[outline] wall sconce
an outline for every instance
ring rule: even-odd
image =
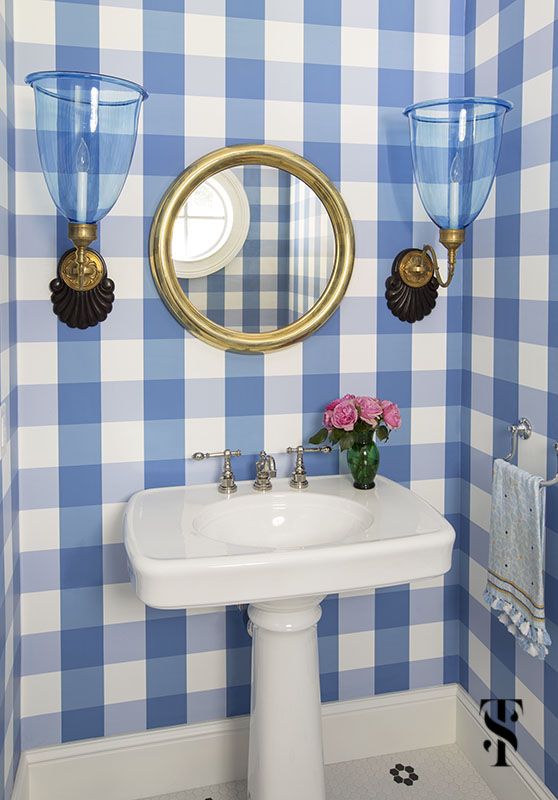
[[[453,278],[457,250],[465,240],[465,228],[474,221],[484,206],[493,182],[501,143],[504,116],[512,107],[512,103],[496,98],[473,97],[444,99],[421,102],[407,107],[403,113],[409,118],[410,136],[414,176],[423,206],[432,220],[440,229],[439,240],[448,252],[448,272],[445,281],[441,276],[436,253],[430,244],[424,245],[422,250],[412,248],[401,251],[394,259],[391,273],[386,282],[386,300],[391,312],[402,321],[413,322],[423,319],[435,306],[439,286],[446,288]]]
[[[88,247],[97,237],[97,222],[109,212],[119,196],[127,177],[135,145],[141,103],[148,96],[141,86],[123,79],[90,73],[50,71],[30,73],[24,81],[34,88],[38,147],[42,169],[52,199],[59,211],[68,221],[68,235],[76,247],[63,254],[58,263],[57,277],[49,284],[54,313],[69,327],[84,329],[106,319],[114,301],[114,282],[108,278],[105,262],[99,253]]]

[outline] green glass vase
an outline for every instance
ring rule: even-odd
[[[368,436],[356,442],[351,448],[347,450],[347,457],[349,468],[352,474],[354,487],[358,489],[372,489],[375,485],[375,478],[378,471],[380,457],[378,448],[374,440],[373,435]]]

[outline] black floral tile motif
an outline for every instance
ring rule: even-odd
[[[390,769],[390,773],[393,777],[394,782],[408,786],[413,786],[414,782],[418,781],[419,777],[413,766],[406,766],[400,763],[397,763],[394,768]]]

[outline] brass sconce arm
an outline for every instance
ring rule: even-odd
[[[439,242],[445,247],[448,252],[448,271],[447,280],[443,281],[441,277],[435,252],[433,251],[432,247],[428,246],[434,258],[434,275],[440,286],[446,289],[451,282],[455,271],[456,253],[459,248],[464,241],[465,237],[465,229],[440,229]]]
[[[433,276],[440,287],[447,288],[451,282],[455,271],[456,255],[457,250],[464,241],[465,233],[463,229],[441,229],[439,241],[448,250],[448,268],[447,279],[443,280],[440,272],[438,260],[435,250],[430,244],[424,245],[422,250],[414,249],[404,251],[405,255],[401,259],[398,269],[403,282],[408,286],[414,288],[420,288],[428,284]],[[399,254],[398,258],[403,254]]]
[[[428,244],[423,246],[422,255],[423,271],[428,272],[430,269],[430,261],[433,266],[433,275],[441,288],[446,288],[451,284],[455,269],[455,253],[448,254],[448,264],[447,279],[444,281],[441,276],[439,265],[436,253],[432,246]]]

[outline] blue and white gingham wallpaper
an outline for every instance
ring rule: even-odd
[[[332,225],[321,201],[307,185],[285,171],[265,166],[251,165],[232,169],[232,174],[244,189],[250,210],[250,221],[245,242],[237,254],[222,268],[205,277],[179,279],[182,289],[194,305],[213,321],[228,328],[251,333],[274,330],[296,320],[313,306],[324,290],[333,266],[335,245]]]
[[[520,450],[520,465],[542,472],[555,471],[550,445],[558,436],[558,281],[551,269],[556,259],[556,149],[555,4],[550,0],[437,0],[388,2],[352,0],[19,0],[6,0],[0,52],[9,90],[0,96],[1,261],[0,391],[18,413],[18,444],[2,462],[3,590],[4,753],[0,763],[9,792],[19,748],[19,553],[21,549],[21,744],[25,747],[222,717],[248,711],[251,645],[241,616],[235,608],[183,614],[146,610],[135,598],[127,581],[121,531],[122,510],[129,495],[142,487],[216,480],[218,465],[187,461],[193,450],[241,446],[240,477],[252,476],[254,455],[262,446],[277,454],[315,430],[324,401],[345,392],[376,393],[400,402],[405,426],[382,451],[382,472],[414,488],[446,513],[459,532],[456,565],[445,579],[327,599],[319,628],[323,699],[335,700],[460,680],[476,700],[492,694],[524,698],[525,714],[518,726],[520,753],[558,794],[557,647],[543,664],[526,657],[483,605],[491,462],[509,446],[504,428],[525,413],[538,432]],[[354,276],[341,309],[322,331],[301,345],[270,356],[245,357],[212,350],[183,332],[166,310],[154,289],[145,254],[151,216],[166,185],[184,166],[210,149],[243,141],[264,141],[292,148],[316,162],[340,187],[356,224],[357,254]],[[66,243],[64,222],[56,218],[38,166],[31,91],[22,84],[27,71],[52,68],[88,69],[128,76],[148,89],[134,163],[122,197],[101,228],[101,246],[117,285],[117,304],[100,328],[80,333],[58,325],[48,300],[48,283]],[[457,277],[429,319],[412,327],[398,322],[386,309],[382,290],[395,252],[436,238],[413,187],[407,129],[400,109],[413,100],[464,93],[498,94],[516,103],[507,121],[496,186],[481,217],[469,232]],[[558,500],[554,489],[548,494],[547,603],[551,633],[558,643],[557,570]],[[308,461],[312,473],[338,471],[337,456]],[[16,320],[14,270],[16,246],[18,267]],[[283,475],[291,468],[285,456],[277,459]]]
[[[335,254],[335,244],[332,226],[324,206],[312,190],[300,180],[293,179],[290,186],[289,262],[288,272],[290,277],[288,288],[288,322],[294,321],[311,308],[324,291],[330,276]]]
[[[129,0],[72,1],[18,0],[15,10],[15,72],[17,184],[19,464],[22,614],[22,744],[23,748],[246,713],[249,707],[250,642],[239,610],[217,608],[204,613],[165,613],[145,608],[132,594],[126,571],[120,522],[129,494],[144,487],[217,480],[218,464],[188,461],[191,452],[239,446],[245,455],[236,464],[240,478],[253,476],[255,456],[262,446],[275,455],[300,442],[317,428],[324,402],[345,392],[376,393],[400,403],[405,424],[382,451],[382,472],[414,488],[457,522],[460,490],[461,293],[459,279],[440,298],[435,315],[416,328],[398,322],[385,308],[384,285],[394,254],[404,247],[432,239],[433,232],[413,189],[406,123],[400,109],[413,100],[459,92],[463,81],[464,0],[395,3],[352,0]],[[252,357],[221,353],[185,334],[160,301],[149,272],[145,246],[152,215],[167,184],[192,160],[215,147],[246,141],[277,143],[311,158],[340,187],[354,220],[358,247],[354,276],[340,311],[312,339],[280,353]],[[31,92],[22,82],[27,71],[56,68],[111,72],[140,82],[149,91],[131,173],[118,204],[100,227],[101,248],[117,287],[117,303],[105,324],[83,333],[58,325],[47,295],[57,256],[68,246],[63,219],[57,219],[38,164]],[[323,699],[336,700],[455,681],[458,676],[458,575],[455,569],[448,576],[425,583],[327,599],[319,628]],[[311,474],[337,472],[337,454],[308,460]],[[287,455],[277,459],[283,475],[293,468]]]
[[[491,470],[493,458],[506,454],[510,444],[506,426],[523,416],[530,418],[536,432],[530,440],[519,444],[519,465],[538,474],[553,475],[557,467],[552,445],[558,437],[558,82],[555,2],[479,0],[467,4],[465,93],[500,96],[512,101],[515,107],[507,118],[495,189],[483,214],[474,224],[466,248],[464,307],[463,523],[459,554],[463,595],[461,606],[461,682],[476,700],[492,696],[523,698],[524,714],[517,725],[520,753],[558,796],[558,489],[547,490],[546,612],[554,644],[545,663],[526,656],[482,601],[487,566]]]
[[[250,645],[240,613],[234,608],[183,614],[147,610],[135,599],[127,580],[121,536],[122,509],[131,492],[149,486],[216,480],[218,464],[194,464],[185,458],[194,450],[241,446],[240,477],[252,476],[254,455],[262,446],[277,454],[315,430],[324,401],[345,392],[377,393],[401,404],[405,426],[382,451],[382,471],[428,497],[456,526],[459,536],[455,568],[445,579],[327,599],[319,628],[323,699],[335,700],[460,680],[475,699],[492,694],[524,698],[525,714],[518,726],[521,753],[558,793],[557,648],[543,665],[525,656],[481,602],[487,554],[487,521],[491,459],[507,450],[506,426],[525,413],[538,432],[520,450],[520,465],[551,474],[555,468],[549,445],[558,438],[557,281],[550,268],[556,258],[554,177],[555,147],[554,3],[513,0],[398,2],[347,0],[134,0],[18,0],[15,11],[14,90],[1,110],[16,128],[2,127],[0,161],[12,182],[1,196],[14,221],[18,261],[16,382],[13,264],[14,249],[1,244],[10,284],[2,290],[1,397],[18,395],[18,453],[3,462],[4,560],[17,571],[18,527],[21,541],[22,675],[21,729],[23,747],[234,715],[249,710]],[[188,163],[212,148],[244,141],[264,141],[292,148],[316,162],[340,187],[355,222],[358,252],[354,276],[340,312],[316,335],[298,347],[268,356],[245,357],[212,350],[183,332],[158,299],[149,272],[145,250],[151,216],[166,185]],[[79,333],[56,324],[46,289],[59,253],[67,246],[63,221],[56,218],[37,163],[31,91],[22,85],[27,71],[54,67],[90,69],[131,77],[152,93],[145,106],[134,164],[123,195],[101,228],[101,246],[117,284],[117,304],[101,328]],[[414,100],[466,92],[505,96],[517,106],[507,120],[497,184],[482,215],[470,231],[458,275],[430,318],[412,328],[397,321],[385,308],[382,289],[396,251],[436,238],[413,189],[407,129],[400,109]],[[17,671],[17,581],[4,589],[6,630],[4,764],[18,751]],[[558,643],[556,542],[558,503],[555,489],[548,496],[547,602],[551,632]],[[312,473],[338,471],[337,456],[309,461]],[[11,77],[9,46],[0,56]],[[285,475],[291,464],[281,456],[278,466]]]
[[[13,5],[11,0],[0,3],[0,402],[6,403],[9,441],[1,454],[0,471],[0,522],[2,532],[0,570],[0,795],[10,796],[20,752],[20,704],[19,660],[20,646],[19,547],[17,509],[17,453],[15,432],[16,414],[15,265],[15,172],[14,125],[15,121],[14,92]]]
[[[281,170],[261,165],[249,165],[229,170],[244,189],[250,210],[250,222],[245,242],[238,253],[225,267],[205,277],[179,280],[182,288],[194,305],[213,321],[226,327],[250,333],[273,330],[289,323],[289,248],[291,175]]]

